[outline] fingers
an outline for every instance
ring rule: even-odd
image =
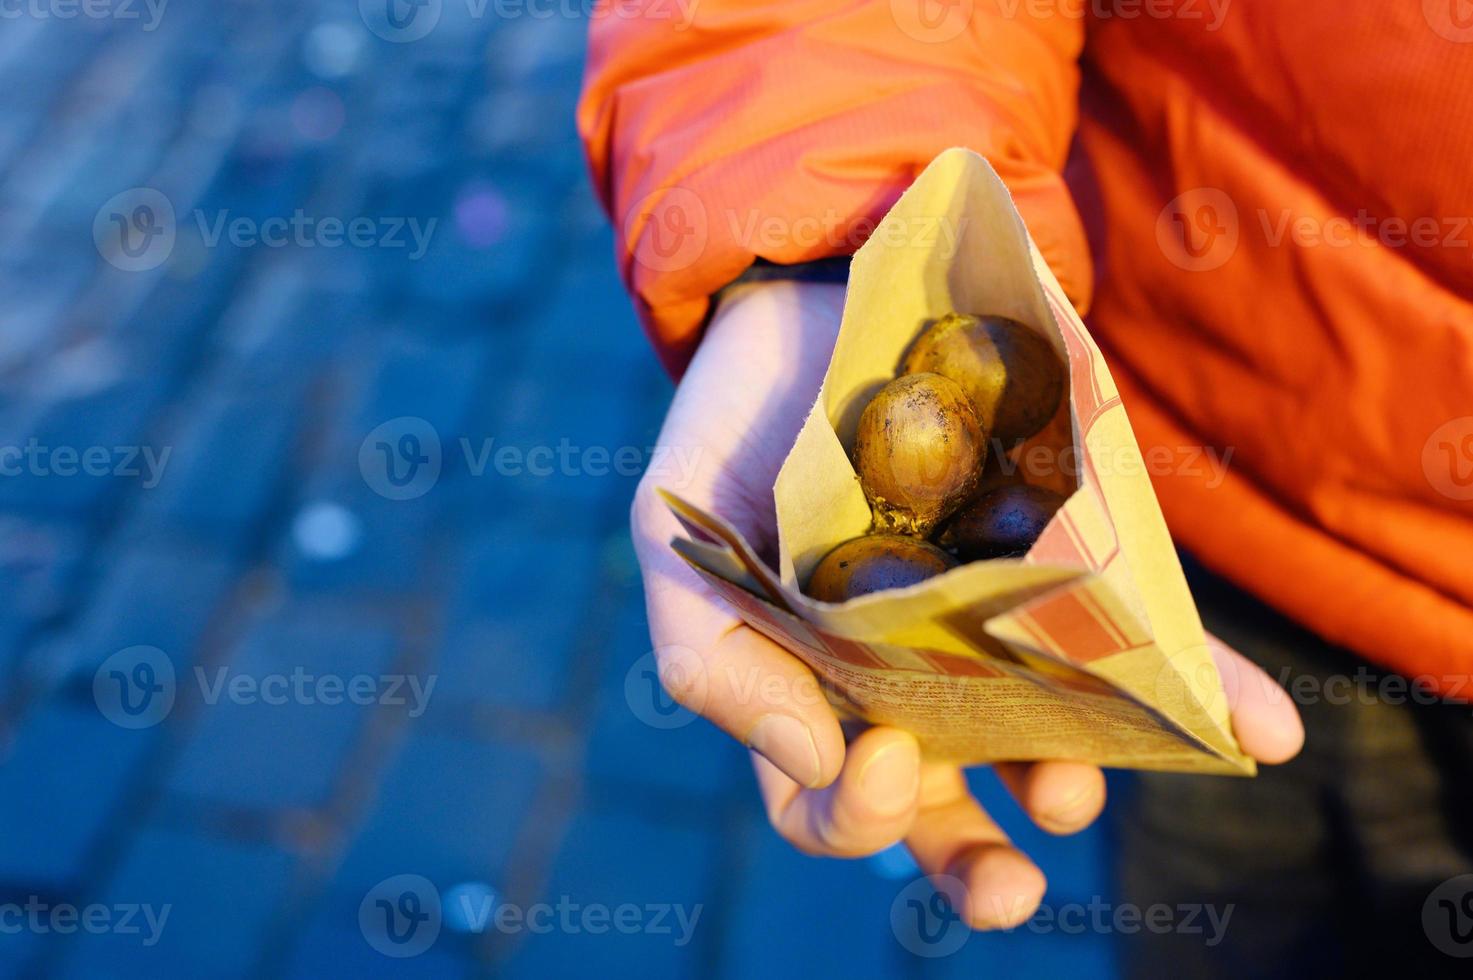
[[[906,842],[920,868],[933,879],[955,909],[971,927],[979,929],[1005,928],[1020,924],[1032,916],[1044,896],[1047,881],[1039,868],[1017,848],[971,795],[962,771],[953,765],[929,764],[923,766],[921,804]]]
[[[1218,669],[1228,701],[1235,736],[1244,752],[1264,764],[1275,764],[1287,761],[1297,755],[1303,746],[1305,733],[1298,711],[1288,693],[1259,667],[1209,633],[1207,639]]]
[[[822,790],[803,789],[761,756],[753,759],[770,822],[782,836],[800,850],[818,856],[855,857],[875,853],[901,840],[912,827],[919,801],[921,763],[918,743],[912,735],[897,729],[878,727],[865,732],[849,746],[839,778]]]
[[[1072,834],[1084,829],[1098,817],[1105,803],[1106,791],[1103,773],[1096,765],[1066,761],[1046,761],[1037,763],[999,763],[993,768],[1019,805],[1041,829],[1054,834]]]

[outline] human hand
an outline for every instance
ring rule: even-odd
[[[799,659],[748,626],[668,546],[681,529],[647,477],[636,491],[631,528],[644,580],[652,640],[662,680],[672,697],[750,747],[769,819],[780,834],[806,853],[842,857],[870,855],[903,839],[921,868],[949,892],[953,905],[974,928],[1014,926],[1032,915],[1044,893],[1045,878],[974,799],[958,766],[922,761],[915,737],[896,728],[871,727],[848,744],[812,672]],[[739,286],[727,292],[671,404],[659,444],[697,454],[690,483],[677,488],[686,499],[728,520],[763,554],[776,550],[772,487],[779,469],[817,395],[838,330],[844,295],[841,286],[783,282]],[[1304,734],[1293,704],[1259,668],[1210,637],[1227,692],[1235,731],[1243,750],[1263,763],[1282,762],[1298,752]],[[1000,778],[1036,824],[1051,833],[1075,833],[1093,821],[1103,807],[1106,783],[1094,765],[1062,760],[996,765]]]

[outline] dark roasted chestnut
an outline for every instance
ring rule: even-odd
[[[851,539],[837,546],[818,563],[809,580],[808,593],[814,598],[828,602],[842,602],[855,597],[884,590],[903,588],[939,574],[957,565],[956,560],[939,548],[919,538],[896,534],[872,534]]]
[[[1043,488],[1021,484],[998,487],[980,496],[957,512],[944,526],[937,538],[938,543],[964,561],[1004,557],[1021,557],[1026,553],[1065,500],[1063,496]]]
[[[980,427],[964,391],[955,383],[936,374],[916,373],[897,378],[885,385],[863,409],[857,429],[853,453],[854,466],[873,511],[876,529],[925,536],[941,520],[957,508],[974,492],[986,454],[986,432]]]
[[[1042,429],[1056,413],[1065,389],[1066,377],[1064,366],[1048,340],[1022,323],[999,316],[975,316],[952,313],[940,318],[920,336],[901,364],[903,375],[924,372],[939,374],[959,384],[968,395],[980,425],[996,439],[1008,443],[1027,438]]]

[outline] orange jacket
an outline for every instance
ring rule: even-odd
[[[852,251],[922,167],[942,148],[964,144],[987,156],[1008,184],[1043,254],[1089,322],[1119,384],[1173,533],[1205,563],[1332,640],[1409,675],[1431,676],[1445,692],[1473,698],[1473,17],[1465,0],[1355,5],[1303,0],[647,0],[596,9],[579,122],[597,187],[619,230],[618,258],[642,319],[672,371],[680,371],[697,343],[713,294],[759,257],[786,264]],[[1191,457],[1192,446],[1233,453],[1225,473]]]

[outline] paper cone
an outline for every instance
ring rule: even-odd
[[[813,668],[836,706],[858,719],[912,730],[928,756],[964,764],[1054,758],[1133,768],[1252,774],[1255,766],[1232,737],[1224,694],[1137,444],[1102,356],[1029,237],[1005,187],[985,159],[966,149],[940,153],[902,197],[854,258],[840,333],[818,398],[784,464],[774,489],[780,548],[777,569],[769,568],[730,526],[671,494],[664,495],[692,536],[671,543],[753,627],[790,650]],[[1068,366],[1069,394],[1053,424],[1020,450],[1056,464],[1044,480],[1070,496],[1024,559],[972,562],[914,586],[835,604],[812,601],[799,588],[818,561],[836,545],[870,530],[872,514],[848,457],[859,413],[875,391],[894,376],[904,353],[927,324],[950,312],[1003,315],[1031,326],[1050,341]]]

